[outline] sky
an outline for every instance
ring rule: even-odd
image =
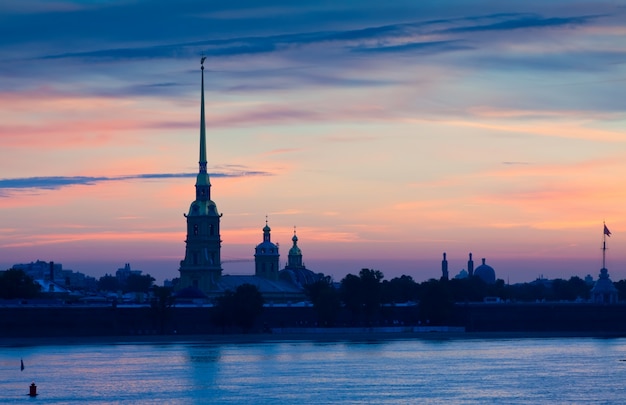
[[[0,9],[0,269],[37,260],[52,261],[97,278],[127,264],[160,280],[175,278],[185,251],[185,214],[193,200],[198,161],[200,94],[200,58],[204,54],[208,168],[212,184],[212,197],[221,213],[222,260],[225,274],[253,274],[254,246],[261,242],[266,217],[285,263],[295,227],[307,268],[340,279],[363,268],[380,269],[388,280],[406,273],[418,281],[440,277],[442,254],[446,252],[452,277],[466,267],[470,251],[477,266],[483,257],[505,282],[526,282],[539,278],[597,277],[602,264],[603,221],[612,233],[606,240],[606,266],[613,281],[626,277],[626,1],[581,0],[527,1],[234,0],[229,2],[144,0],[3,0]]]

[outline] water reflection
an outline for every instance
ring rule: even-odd
[[[521,404],[593,402],[600,403],[621,403],[624,395],[623,381],[626,377],[626,353],[626,340],[566,339],[522,339],[516,340],[385,341],[379,342],[282,342],[251,344],[173,344],[53,346],[0,348],[0,403],[23,403],[31,380],[36,380],[39,390],[38,404],[103,403],[161,403],[182,404],[205,403],[394,403],[517,403]],[[19,372],[20,358],[24,358],[26,369]]]

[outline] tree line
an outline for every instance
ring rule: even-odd
[[[383,306],[411,303],[418,305],[420,319],[436,322],[448,318],[455,303],[483,302],[486,297],[497,297],[500,301],[513,302],[563,301],[588,300],[590,295],[591,286],[582,279],[575,276],[568,280],[556,279],[549,282],[537,282],[509,285],[499,279],[493,284],[488,284],[476,276],[459,279],[432,279],[419,283],[414,281],[411,276],[404,275],[385,281],[382,271],[363,268],[358,275],[349,274],[342,279],[337,289],[330,276],[325,277],[314,283],[306,286],[306,292],[317,313],[319,325],[333,326],[339,310],[343,307],[350,312],[353,319],[358,319],[367,324],[378,316]],[[615,283],[621,297],[626,298],[626,280]]]
[[[498,297],[501,301],[519,302],[588,300],[591,286],[575,275],[568,280],[559,279],[511,285],[505,284],[503,280],[498,280],[492,285],[475,276],[462,279],[432,279],[419,283],[406,274],[386,281],[382,271],[364,268],[357,274],[348,274],[338,284],[329,276],[323,276],[318,281],[305,286],[305,292],[317,315],[319,326],[334,326],[340,310],[348,311],[353,320],[368,324],[378,318],[385,307],[402,304],[416,304],[420,318],[435,323],[447,320],[456,303],[482,302],[487,297]],[[225,331],[235,327],[245,331],[250,329],[263,308],[263,297],[255,286],[245,283],[234,291],[227,291],[215,300],[213,322]],[[103,291],[118,291],[155,292],[151,304],[155,310],[164,313],[175,303],[171,289],[153,286],[154,279],[149,275],[138,275],[132,274],[122,284],[113,276],[106,275],[99,280],[99,288]],[[44,294],[38,284],[22,270],[11,269],[0,273],[0,299],[35,298]],[[620,294],[620,299],[626,299],[626,279],[614,283]]]

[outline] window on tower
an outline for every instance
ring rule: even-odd
[[[193,229],[193,233],[194,235],[198,235],[199,231],[199,229],[198,224],[194,224]]]

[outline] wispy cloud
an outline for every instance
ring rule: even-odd
[[[464,20],[472,22],[471,24],[465,24],[461,26],[452,27],[441,30],[441,32],[450,33],[479,32],[477,31],[500,31],[539,28],[545,28],[565,26],[576,26],[583,25],[600,16],[547,17],[535,14],[499,14],[491,16],[477,17]]]
[[[35,189],[43,189],[52,190],[75,185],[95,185],[102,182],[107,182],[137,180],[149,180],[179,178],[194,178],[198,173],[149,173],[147,174],[140,174],[117,176],[57,176],[35,177],[4,179],[0,179],[0,193],[4,190]],[[272,174],[268,172],[243,170],[239,171],[227,171],[210,173],[210,177],[225,177],[232,178],[236,177],[267,176]]]
[[[472,46],[465,44],[458,40],[451,40],[447,41],[440,41],[418,42],[405,43],[398,45],[382,46],[370,47],[372,46],[356,47],[351,50],[355,52],[378,53],[404,53],[425,54],[472,49]]]

